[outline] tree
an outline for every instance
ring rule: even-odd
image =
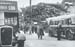
[[[31,14],[30,16],[31,12],[30,7],[22,8],[22,13],[24,14],[26,22],[28,20],[36,21],[40,21],[44,20],[49,17],[60,16],[62,12],[63,13],[64,11],[64,13],[68,12],[64,9],[65,8],[61,6],[63,5],[57,4],[50,4],[40,3],[36,5],[34,5],[31,7],[32,9],[32,16]]]

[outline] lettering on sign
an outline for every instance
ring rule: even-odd
[[[17,9],[17,2],[15,1],[0,1],[0,11],[17,11],[18,7]]]
[[[7,10],[7,6],[0,6],[0,9],[3,10]]]
[[[16,10],[15,6],[8,6],[8,10]]]

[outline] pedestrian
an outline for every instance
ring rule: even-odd
[[[68,27],[66,30],[66,39],[68,39],[68,33],[70,30]]]
[[[17,32],[16,37],[17,37],[17,41],[18,47],[24,47],[24,41],[26,41],[26,39],[25,35],[23,31],[19,31],[21,32]]]
[[[42,28],[40,28],[40,36],[41,40],[43,35],[44,37],[44,33]]]
[[[57,28],[57,40],[61,40],[61,38],[62,26],[60,23]]]
[[[44,33],[42,28],[39,28],[38,37],[38,39],[42,39],[42,36],[44,36]]]

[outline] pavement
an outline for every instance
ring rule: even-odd
[[[37,34],[33,33],[32,35],[26,34],[25,33],[26,38],[25,45],[24,47],[75,47],[75,41],[73,41],[62,39],[59,41],[58,42],[57,38],[53,37],[49,37],[47,33],[46,32],[44,37],[43,35],[43,40],[41,40],[37,38]]]

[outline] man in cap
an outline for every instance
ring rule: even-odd
[[[16,38],[17,36],[17,41],[18,47],[24,47],[24,42],[26,39],[24,32],[21,30],[18,32],[17,31]]]

